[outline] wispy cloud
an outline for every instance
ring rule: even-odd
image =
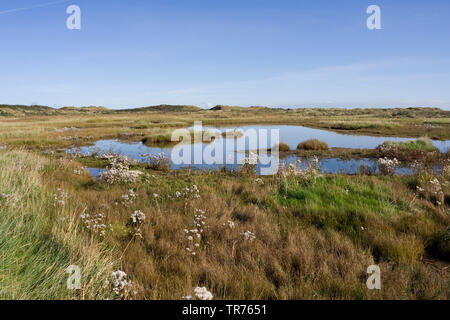
[[[61,1],[56,1],[44,3],[26,7],[17,8],[6,10],[0,11],[0,14],[5,14],[22,11],[49,6],[67,2],[69,2],[69,0],[59,0]]]

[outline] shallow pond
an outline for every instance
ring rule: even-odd
[[[343,160],[338,158],[324,158],[319,161],[319,166],[322,173],[331,173],[354,174],[358,173],[360,167],[362,166],[373,169],[375,173],[378,170],[376,162],[372,159],[365,158],[363,159],[347,159]],[[190,168],[197,170],[218,170],[222,168],[222,165],[193,165],[189,166],[175,165],[172,162],[171,168],[175,170]],[[292,163],[296,163],[299,159],[303,160],[301,166],[304,170],[308,165],[307,160],[294,155],[291,155],[282,160],[287,164]],[[104,171],[104,169],[94,168],[86,168],[91,175],[96,178]],[[404,175],[413,173],[411,169],[404,167],[399,167],[396,172],[397,175]],[[238,168],[238,165],[225,165],[229,169],[234,170]],[[257,164],[256,171],[259,175],[261,166]]]
[[[243,131],[252,130],[258,131],[262,129],[270,130],[275,129],[279,130],[280,141],[288,144],[291,149],[295,149],[300,142],[311,139],[317,139],[326,142],[330,148],[342,148],[365,149],[373,149],[380,145],[384,142],[388,140],[395,142],[401,142],[415,140],[414,138],[382,137],[345,134],[336,133],[331,131],[310,128],[301,126],[285,125],[248,125],[250,126],[220,127],[204,127],[205,130],[217,130],[222,132],[232,130],[234,129]],[[441,151],[447,151],[450,147],[450,140],[442,141],[436,140],[432,140],[433,145]],[[238,141],[245,138],[241,138]]]
[[[149,147],[140,142],[134,143],[115,140],[98,140],[94,146],[81,148],[77,151],[86,155],[96,152],[101,153],[110,151],[119,154],[125,155],[139,161],[147,160],[143,155],[155,155],[162,153],[167,157],[171,158],[171,168],[175,170],[188,167],[199,169],[220,169],[224,165],[209,164],[202,158],[200,162],[194,160],[194,150],[202,152],[209,151],[211,155],[219,156],[230,170],[238,168],[238,164],[245,156],[244,150],[254,149],[258,148],[260,144],[250,145],[245,137],[233,139],[217,139],[210,143],[200,143],[181,146],[182,152],[176,151],[180,155],[191,151],[190,164],[178,164],[173,158],[173,147]],[[249,126],[229,127],[216,128],[203,126],[202,130],[214,130],[222,132],[233,130],[249,132],[253,130],[257,135],[265,130],[269,132],[267,147],[273,146],[275,142],[270,140],[270,130],[279,129],[279,140],[288,144],[291,149],[295,149],[298,143],[310,139],[318,139],[328,143],[330,148],[338,147],[343,148],[362,148],[373,149],[387,140],[396,141],[406,141],[415,139],[407,138],[379,137],[339,134],[329,131],[298,126],[277,125],[253,125]],[[364,166],[377,169],[376,161],[372,159],[353,159],[325,158],[320,160],[321,171],[325,173],[343,173],[352,174],[357,173],[360,166]],[[445,141],[432,141],[434,145],[442,151],[447,151],[450,147],[450,140]],[[280,161],[287,163],[295,163],[300,158],[306,166],[305,160],[295,155],[291,155]],[[410,174],[411,170],[407,168],[399,168],[396,174]],[[91,172],[95,177],[102,171],[92,168]],[[257,165],[257,170],[259,173],[261,168],[266,168],[271,165]],[[75,151],[71,148],[69,154]],[[211,152],[215,147],[215,151]]]

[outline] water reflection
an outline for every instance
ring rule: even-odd
[[[330,148],[362,148],[373,149],[387,140],[396,141],[406,141],[415,139],[406,138],[377,137],[339,134],[329,131],[298,126],[280,125],[252,125],[248,126],[213,128],[204,126],[203,130],[214,130],[222,132],[233,130],[245,131],[252,129],[259,133],[261,129],[269,132],[268,141],[268,146],[273,146],[277,141],[270,141],[270,130],[275,129],[279,130],[280,141],[287,143],[291,149],[295,149],[298,143],[313,138],[326,142]],[[216,170],[226,167],[231,170],[235,170],[246,156],[244,150],[251,148],[245,136],[233,139],[217,139],[210,143],[193,144],[184,146],[184,152],[191,152],[191,165],[171,163],[171,169],[177,170],[188,167],[201,170],[209,169]],[[153,155],[161,153],[171,159],[173,147],[148,147],[141,142],[133,143],[116,140],[98,140],[94,146],[81,148],[76,151],[86,155],[94,152],[103,153],[111,151],[118,154],[125,155],[143,163],[146,159],[145,155]],[[352,159],[327,158],[319,160],[322,173],[338,173],[355,174],[362,165],[376,171],[377,165],[373,159]],[[194,148],[202,152],[215,150],[211,155],[215,156],[218,151],[223,164],[207,164],[203,161],[194,162]],[[450,142],[446,141],[432,141],[433,145],[443,151],[449,150]],[[291,155],[282,160],[287,164],[296,162],[300,159],[306,166],[304,159],[295,155]],[[407,168],[399,168],[396,174],[410,174],[411,170]],[[262,168],[271,167],[267,162],[264,166],[258,165],[256,169],[259,173]],[[90,169],[95,177],[100,173],[99,169]],[[71,149],[67,152],[72,153],[76,149]]]

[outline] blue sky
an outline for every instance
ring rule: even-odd
[[[317,0],[313,1],[263,0],[77,0],[61,2],[48,0],[0,0],[0,103],[19,104],[35,103],[53,106],[75,106],[100,105],[115,108],[134,107],[161,104],[191,104],[205,107],[220,104],[251,106],[255,105],[294,107],[316,106],[359,107],[389,107],[434,106],[450,110],[450,1],[384,0]],[[366,9],[371,3],[381,7],[382,30],[368,30],[366,26]],[[66,25],[66,7],[76,3],[81,9],[81,30],[67,30]]]

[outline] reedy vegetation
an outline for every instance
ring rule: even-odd
[[[301,170],[297,166],[284,168],[279,176],[255,177],[251,162],[235,173],[224,170],[216,172],[170,171],[164,158],[151,157],[147,166],[137,166],[112,158],[72,158],[59,148],[89,144],[100,138],[118,138],[135,140],[167,133],[170,128],[191,126],[193,117],[207,124],[245,124],[251,111],[253,123],[307,124],[311,126],[360,133],[448,137],[450,123],[446,112],[433,109],[387,110],[340,110],[336,109],[268,110],[260,108],[246,110],[224,107],[219,111],[189,111],[161,113],[141,111],[137,120],[134,112],[112,112],[96,109],[80,110],[64,109],[65,115],[2,118],[0,127],[0,298],[43,299],[77,298],[82,299],[120,298],[179,299],[200,292],[199,296],[236,299],[450,299],[450,278],[448,264],[450,258],[449,163],[436,153],[417,151],[415,175],[402,177],[386,175],[320,175],[313,160],[309,169]],[[378,263],[382,271],[382,291],[368,291],[365,284],[367,266]],[[79,265],[82,272],[82,290],[74,292],[67,290],[65,269],[70,265]],[[79,161],[103,162],[111,174],[97,182],[85,171]],[[389,160],[409,158],[415,151],[391,148],[377,151]],[[437,177],[424,164],[437,157],[444,165],[444,173]],[[49,156],[37,155],[42,151]]]
[[[250,170],[209,172],[172,172],[140,169],[143,173],[134,181],[95,181],[87,173],[77,174],[80,165],[64,158],[50,160],[20,151],[1,153],[2,192],[18,194],[18,201],[2,199],[2,252],[5,258],[1,267],[2,297],[43,298],[68,298],[74,294],[65,288],[65,267],[77,263],[82,269],[83,289],[78,298],[101,298],[109,295],[116,298],[181,299],[204,287],[217,299],[225,298],[234,299],[405,299],[449,299],[449,270],[435,259],[449,260],[449,177],[447,173],[438,177],[424,171],[411,177],[319,175],[314,159],[308,169],[288,168],[278,176],[257,178]],[[367,267],[375,262],[382,268],[382,291],[368,291],[365,285]],[[87,213],[104,215],[105,233],[98,235],[83,227],[81,216]],[[54,194],[61,195],[61,191],[69,195],[63,202],[55,201]],[[104,287],[105,279],[118,286]],[[17,203],[21,210],[10,208],[9,203]]]
[[[76,165],[64,160],[56,163],[21,150],[7,153],[0,153],[0,299],[102,299],[111,297],[110,291],[104,289],[102,281],[112,270],[117,263],[110,250],[87,235],[79,232],[79,213],[84,210],[83,203],[71,195],[67,197],[55,199],[54,195],[57,191],[46,177],[55,173],[65,174]],[[81,289],[76,291],[67,291],[66,280],[68,276],[65,272],[69,265],[78,265],[82,270],[83,281]]]

